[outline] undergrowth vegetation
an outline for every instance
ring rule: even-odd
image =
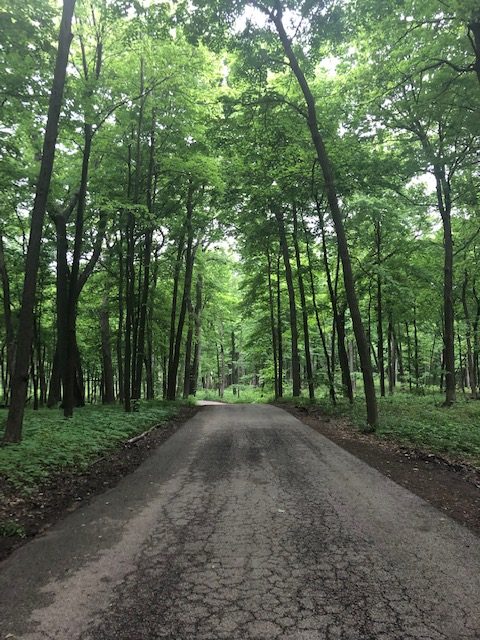
[[[17,487],[27,490],[61,469],[82,469],[110,449],[131,437],[146,430],[152,426],[164,424],[179,411],[180,403],[155,401],[147,403],[142,401],[135,412],[125,413],[121,406],[87,406],[77,411],[71,419],[65,420],[58,411],[46,409],[26,411],[24,437],[21,443],[0,447],[0,476]],[[0,419],[6,417],[6,410],[1,410]]]

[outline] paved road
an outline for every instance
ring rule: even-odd
[[[239,405],[205,407],[131,476],[17,552],[0,567],[0,637],[61,640],[138,640],[167,638],[173,640],[321,640],[460,640],[480,637],[480,540],[433,508],[276,407]]]

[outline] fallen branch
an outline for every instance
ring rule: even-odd
[[[158,428],[159,425],[155,425],[146,431],[130,439],[125,442],[125,446],[130,445],[131,445],[144,438],[148,435],[153,431]]]

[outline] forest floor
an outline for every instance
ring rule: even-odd
[[[468,420],[463,426],[454,424],[454,418],[460,420],[455,408],[438,410],[444,413],[436,416],[438,408],[429,411],[427,422],[425,418],[426,402],[412,398],[412,417],[402,417],[401,405],[403,400],[397,402],[387,399],[379,405],[382,414],[381,425],[376,434],[365,433],[361,431],[362,409],[348,409],[342,405],[335,411],[328,407],[288,401],[277,404],[306,424],[385,475],[480,535],[480,456],[476,447],[478,439],[472,444],[466,434],[472,429],[479,431],[477,421]],[[480,411],[473,402],[468,411]],[[448,428],[443,428],[446,419]],[[450,437],[450,447],[446,441]]]
[[[71,421],[63,420],[60,413],[54,410],[27,411],[25,422],[24,438],[21,444],[0,447],[0,562],[16,548],[39,533],[44,531],[67,513],[74,511],[94,496],[117,484],[120,479],[134,470],[161,444],[166,440],[187,420],[197,412],[197,407],[178,403],[142,403],[139,412],[124,414],[120,407],[85,407],[77,411]]]

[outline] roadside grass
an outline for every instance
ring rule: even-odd
[[[393,395],[378,399],[379,407],[379,425],[374,435],[379,438],[386,439],[410,446],[426,452],[461,460],[480,468],[480,402],[461,398],[450,408],[442,407],[443,396],[437,393],[426,395],[415,395],[400,391]],[[333,417],[346,417],[353,427],[362,432],[366,424],[366,414],[363,398],[358,394],[352,406],[342,398],[338,400],[338,404],[335,408],[327,398],[319,398],[314,404],[326,415]],[[306,406],[312,404],[307,397],[295,398],[290,397],[284,399],[286,403]]]
[[[5,479],[22,491],[28,492],[51,475],[65,469],[83,469],[107,451],[122,442],[156,425],[161,425],[177,414],[182,403],[174,402],[153,401],[139,403],[138,411],[126,414],[120,406],[86,406],[75,411],[73,418],[66,420],[58,409],[26,410],[22,443],[4,445],[0,447],[0,478]],[[4,424],[7,411],[3,408],[0,412],[0,424]]]

